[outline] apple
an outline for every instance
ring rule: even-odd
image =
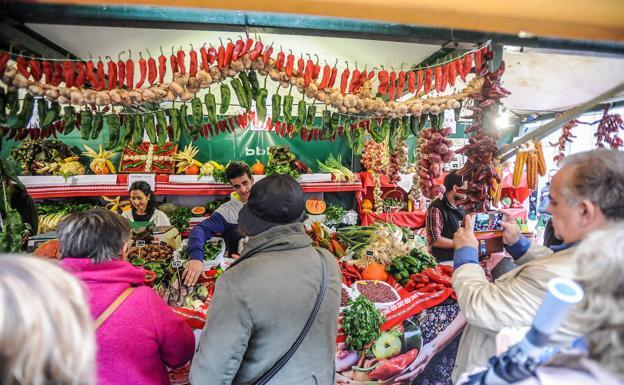
[[[372,351],[376,358],[381,359],[387,359],[395,356],[400,354],[402,345],[400,337],[393,333],[383,332],[372,347]]]

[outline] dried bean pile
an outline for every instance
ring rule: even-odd
[[[399,299],[388,286],[383,284],[377,283],[358,283],[357,286],[359,292],[370,300],[375,303],[384,303],[393,302]]]
[[[340,307],[344,307],[348,305],[350,298],[345,288],[343,286],[341,293],[341,302]]]

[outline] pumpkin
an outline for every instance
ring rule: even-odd
[[[366,267],[362,272],[362,278],[366,280],[370,280],[387,281],[389,277],[388,273],[386,271],[385,266],[379,263],[372,261],[370,261]]]
[[[192,209],[191,212],[194,216],[202,216],[205,214],[206,210],[206,208],[205,207],[197,206]]]
[[[372,213],[373,206],[372,202],[368,199],[364,199],[361,203],[361,212],[364,213]]]
[[[307,212],[313,215],[318,215],[324,213],[326,209],[326,204],[323,200],[313,199],[308,199],[306,202],[306,208]]]
[[[265,166],[258,160],[256,160],[256,162],[252,167],[252,173],[255,175],[263,175],[265,171]]]

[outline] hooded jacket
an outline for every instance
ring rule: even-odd
[[[241,260],[226,271],[218,280],[198,349],[192,364],[190,378],[193,385],[251,384],[273,366],[276,361],[291,347],[303,328],[314,305],[322,281],[320,252],[324,261],[328,283],[320,309],[308,333],[298,349],[288,362],[268,384],[275,385],[285,385],[334,384],[334,358],[340,300],[341,281],[339,268],[334,256],[324,250],[315,249],[302,224],[297,223],[274,227],[249,239],[242,251]]]
[[[125,261],[116,260],[105,263],[96,264],[85,258],[64,258],[59,262],[62,267],[79,278],[86,286],[91,315],[95,319],[129,286],[137,287],[96,331],[97,351],[97,385],[131,384],[136,385],[170,384],[165,365],[172,367],[180,367],[192,358],[194,347],[194,337],[191,328],[182,321],[150,287],[144,286],[145,271]]]

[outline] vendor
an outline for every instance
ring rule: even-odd
[[[192,285],[196,283],[203,271],[203,262],[204,258],[203,251],[204,244],[214,236],[218,235],[223,236],[229,254],[237,254],[242,235],[238,232],[238,215],[243,206],[248,200],[253,182],[252,174],[248,164],[236,162],[230,164],[225,171],[226,177],[233,188],[232,199],[219,207],[211,216],[194,227],[188,238],[188,248],[190,259],[183,274],[185,285]]]
[[[465,210],[460,207],[458,203],[466,199],[466,194],[459,192],[467,187],[467,182],[465,182],[461,176],[457,175],[456,171],[453,171],[444,178],[445,193],[442,198],[438,198],[431,202],[426,214],[426,227],[428,242],[430,246],[432,254],[438,262],[452,262],[454,250],[453,247],[453,236],[459,227],[466,214]]]
[[[154,195],[149,184],[143,181],[137,181],[130,186],[129,193],[131,204],[131,210],[125,211],[121,215],[131,222],[143,222],[150,223],[156,226],[171,226],[169,219],[165,213],[155,208],[155,200]]]

